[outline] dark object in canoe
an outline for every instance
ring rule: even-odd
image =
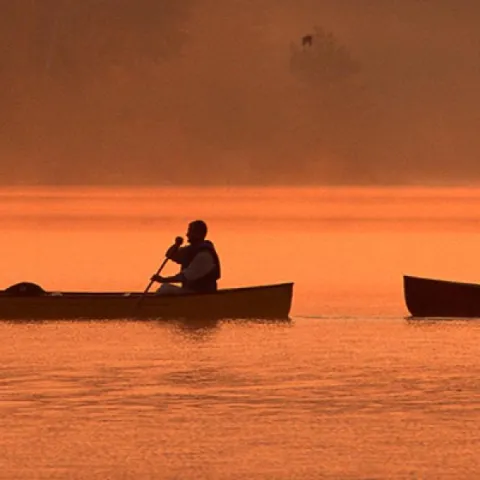
[[[458,317],[471,318],[480,317],[480,285],[433,279],[410,276],[404,276],[404,294],[407,307],[410,313],[414,317],[441,317],[445,318]]]
[[[37,296],[46,294],[45,290],[37,284],[29,282],[20,282],[9,287],[4,290],[4,294],[8,296],[13,296],[18,297],[16,296],[24,297]]]
[[[246,319],[288,319],[293,295],[293,283],[287,283],[263,286],[223,289],[214,293],[202,294],[160,295],[154,293],[144,294],[140,292],[46,292],[34,283],[25,288],[25,281],[0,292],[0,319],[11,320],[90,319]]]

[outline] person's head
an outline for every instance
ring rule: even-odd
[[[204,241],[207,234],[207,226],[205,222],[201,220],[196,220],[191,222],[188,226],[187,234],[186,235],[189,243],[192,244],[199,243]]]

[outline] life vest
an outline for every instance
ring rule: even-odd
[[[207,293],[217,291],[217,281],[221,276],[221,272],[220,261],[214,246],[212,242],[207,240],[197,245],[189,245],[182,248],[182,257],[181,264],[182,270],[186,269],[200,252],[209,251],[213,258],[215,266],[211,271],[204,276],[195,280],[191,281],[186,280],[182,283],[182,287],[200,293]]]

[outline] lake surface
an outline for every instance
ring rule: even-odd
[[[293,479],[478,478],[480,467],[480,321],[411,321],[403,301],[402,274],[411,274],[474,282],[480,281],[480,192],[474,189],[360,188],[58,189],[5,189],[0,190],[2,266],[0,288],[22,281],[34,281],[48,290],[143,290],[175,236],[184,234],[188,220],[205,218],[223,261],[223,287],[295,281],[292,322],[206,322],[193,324],[174,322],[94,322],[0,323],[0,479]]]

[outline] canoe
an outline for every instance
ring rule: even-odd
[[[446,318],[457,317],[480,317],[480,285],[442,280],[409,276],[404,276],[404,294],[407,307],[410,313],[414,317],[442,317]]]
[[[12,288],[0,291],[0,319],[33,320],[64,319],[237,319],[288,319],[292,301],[293,282],[273,285],[237,288],[221,289],[214,293],[204,294],[161,295],[150,293],[144,296],[139,292],[45,292],[35,284],[27,291]]]

